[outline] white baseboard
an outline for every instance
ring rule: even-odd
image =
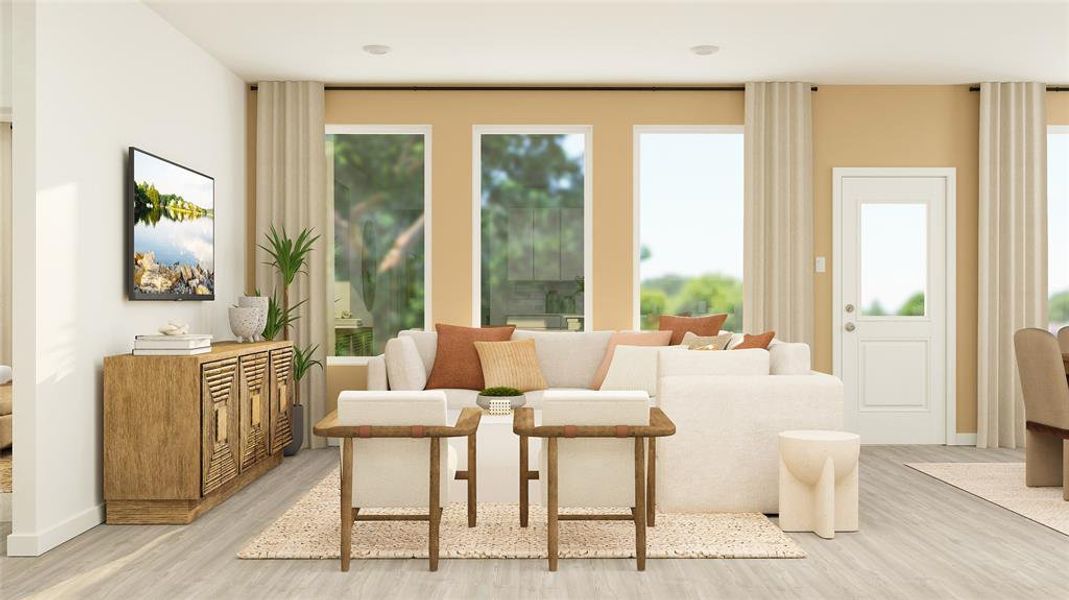
[[[957,433],[955,438],[946,445],[961,446],[976,446],[977,440],[977,433]]]
[[[38,556],[96,526],[104,521],[105,512],[103,503],[91,507],[43,531],[32,533],[11,533],[7,539],[7,556]]]

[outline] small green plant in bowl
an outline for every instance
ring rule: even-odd
[[[526,398],[520,390],[509,387],[490,387],[481,391],[477,398],[477,405],[485,410],[492,415],[505,415],[510,413],[513,409],[524,406]]]

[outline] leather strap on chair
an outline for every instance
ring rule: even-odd
[[[366,439],[371,437],[371,427],[367,425],[362,425],[358,427],[357,433],[357,437]]]
[[[565,425],[563,428],[564,433],[564,437],[569,438],[575,438],[577,434],[577,426],[573,425]]]
[[[423,425],[413,425],[411,428],[411,437],[416,438],[421,438],[425,437],[425,430]]]
[[[615,433],[616,437],[621,438],[630,437],[631,431],[631,427],[626,425],[617,425],[615,428]]]

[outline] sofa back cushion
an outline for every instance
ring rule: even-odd
[[[658,358],[658,377],[722,375],[735,376],[754,376],[770,374],[770,366],[769,351],[761,349],[743,349],[729,352],[707,352],[690,350],[660,354]]]
[[[433,367],[436,355],[438,335],[436,331],[427,331],[415,329],[403,330],[398,333],[398,337],[410,337],[414,342],[425,369],[429,374]]]
[[[435,360],[427,381],[426,389],[456,388],[478,390],[485,388],[481,363],[474,345],[474,341],[509,341],[515,326],[476,328],[441,324],[436,324],[438,336]]]
[[[594,389],[599,389],[604,381],[612,361],[615,347],[619,345],[642,346],[667,346],[672,336],[672,331],[621,331],[613,333],[610,339],[603,358],[595,373],[592,385]]]
[[[407,391],[424,390],[427,382],[428,372],[422,361],[413,338],[406,336],[400,336],[387,341],[384,351],[385,365],[390,389]]]
[[[556,332],[517,330],[512,335],[513,340],[532,339],[535,343],[535,352],[543,375],[549,388],[592,388],[595,372],[605,355],[608,344],[614,332],[608,331],[580,332]]]

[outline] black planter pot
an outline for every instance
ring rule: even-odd
[[[291,407],[290,415],[290,419],[292,434],[292,441],[287,445],[283,449],[284,456],[293,456],[297,454],[301,448],[303,443],[304,421],[304,414],[303,405],[295,405]]]

